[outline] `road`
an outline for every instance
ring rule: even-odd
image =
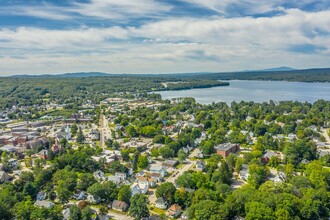
[[[130,216],[114,212],[113,212],[110,210],[109,209],[107,216],[113,219],[120,220],[134,220],[134,218],[130,217]],[[97,213],[99,213],[99,209],[97,207],[93,206],[91,206],[91,210],[92,209]]]
[[[189,159],[187,159],[184,166],[182,167],[168,178],[166,181],[166,182],[170,182],[174,184],[177,178],[180,176],[186,171],[190,170],[196,163],[196,161],[192,161]]]
[[[174,184],[175,186],[175,182],[179,176],[181,176],[184,172],[189,170],[193,168],[196,163],[196,161],[193,161],[189,159],[186,159],[185,165],[183,166],[172,174],[172,175],[165,180],[165,182],[170,182]],[[150,204],[155,204],[156,199],[155,193],[154,193],[150,195],[149,196],[149,200]],[[192,155],[196,154],[197,150],[196,148],[191,154]]]
[[[111,138],[111,129],[109,127],[109,123],[106,117],[104,116],[106,115],[101,114],[100,117],[100,129],[99,127],[100,133],[100,146],[103,148],[107,147],[105,146],[105,142],[106,140]]]
[[[108,214],[109,217],[117,220],[132,220],[135,219],[129,216],[113,212],[110,211]]]

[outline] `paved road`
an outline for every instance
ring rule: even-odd
[[[166,181],[166,182],[170,182],[174,184],[177,178],[184,173],[184,172],[189,170],[193,168],[193,167],[196,163],[196,161],[192,161],[188,159],[187,159],[184,166],[179,169],[180,170],[173,172],[175,173],[171,175]]]
[[[187,171],[191,169],[196,165],[196,161],[193,161],[189,159],[187,159],[184,166],[183,166],[179,169],[175,171],[172,175],[165,180],[165,182],[170,182],[174,184],[175,184],[176,179],[180,176],[186,171]],[[151,194],[153,195],[149,195],[149,200],[150,204],[155,204],[156,198],[155,194]],[[197,149],[195,149],[192,153],[193,154],[191,155],[196,154]]]
[[[109,123],[106,117],[102,114],[103,115],[100,115],[100,146],[103,148],[107,147],[105,145],[105,140],[110,139],[111,137],[111,129],[109,127]]]
[[[109,217],[117,220],[132,220],[135,219],[131,217],[126,215],[115,213],[110,211],[108,214]]]

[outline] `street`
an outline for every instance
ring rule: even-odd
[[[105,146],[105,142],[107,139],[111,139],[111,131],[108,124],[109,124],[109,123],[106,117],[102,114],[101,116],[100,114],[100,129],[99,127],[100,133],[100,146],[103,148],[107,147]]]

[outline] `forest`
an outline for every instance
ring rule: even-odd
[[[41,104],[50,100],[63,104],[72,103],[79,105],[84,101],[89,100],[96,104],[108,97],[116,97],[131,93],[144,93],[152,91],[169,90],[176,90],[198,88],[204,88],[218,86],[228,86],[229,83],[217,81],[218,80],[197,79],[163,78],[155,78],[136,76],[108,76],[106,77],[64,78],[58,77],[54,77],[0,78],[0,108],[10,108],[15,105],[22,106],[32,106],[36,104]],[[167,83],[166,87],[163,83]]]

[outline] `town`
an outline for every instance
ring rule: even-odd
[[[73,111],[69,111],[72,106],[54,102],[31,107],[15,106],[3,110],[0,114],[0,151],[1,155],[0,174],[0,213],[1,219],[104,219],[252,219],[274,216],[267,219],[316,219],[329,214],[329,201],[330,151],[329,124],[330,102],[318,101],[313,104],[293,102],[266,103],[234,102],[229,106],[224,103],[201,105],[191,98],[181,98],[169,100],[153,99],[152,95],[144,97],[109,97],[97,104],[93,104],[87,100]],[[280,205],[286,202],[292,202],[292,206],[284,207]],[[273,191],[277,191],[279,198],[274,198]],[[35,117],[24,117],[31,114]]]

